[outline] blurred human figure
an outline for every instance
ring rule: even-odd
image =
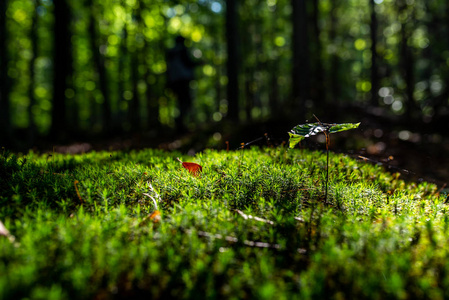
[[[190,83],[194,78],[194,67],[200,64],[192,59],[186,46],[185,45],[185,38],[181,36],[177,36],[175,42],[175,46],[167,51],[167,80],[168,86],[176,96],[180,113],[175,120],[176,126],[178,132],[186,132],[186,121],[191,109],[192,103],[192,99],[190,87]]]

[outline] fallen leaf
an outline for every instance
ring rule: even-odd
[[[183,162],[182,164],[184,168],[188,170],[192,175],[197,176],[198,176],[198,173],[202,171],[202,166],[198,164],[189,162]]]
[[[150,214],[149,218],[153,223],[157,223],[160,222],[162,217],[161,218],[161,213],[158,210],[154,211],[154,212]]]
[[[194,176],[198,176],[201,171],[202,173],[202,166],[196,163],[188,162],[182,162],[178,157],[177,159],[180,163],[181,161],[182,166],[186,169]]]
[[[150,214],[143,219],[139,224],[139,226],[143,226],[148,224],[150,221],[155,224],[161,222],[162,218],[160,211],[156,210]]]

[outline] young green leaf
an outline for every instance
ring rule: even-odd
[[[290,148],[294,148],[302,139],[315,135],[321,132],[328,133],[334,133],[356,128],[358,127],[360,123],[345,123],[339,124],[331,123],[333,124],[323,123],[306,123],[308,124],[303,124],[295,126],[289,133],[290,138],[289,142]]]
[[[330,124],[328,125],[332,125],[329,129],[329,133],[334,133],[348,130],[357,128],[360,124],[360,122],[358,123],[350,123],[334,124]]]

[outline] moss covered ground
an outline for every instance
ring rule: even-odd
[[[83,299],[158,298],[297,299],[389,299],[427,298],[440,300],[449,294],[449,219],[446,195],[440,194],[436,186],[425,182],[417,183],[404,182],[400,175],[386,172],[379,166],[332,152],[330,159],[329,196],[325,201],[326,154],[318,151],[296,150],[279,148],[253,148],[236,151],[205,151],[193,157],[152,149],[126,152],[93,152],[77,155],[40,155],[33,153],[17,156],[3,150],[0,157],[0,220],[9,232],[0,237],[0,299]],[[193,174],[182,166],[177,159],[200,164],[203,171]]]

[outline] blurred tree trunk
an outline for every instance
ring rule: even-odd
[[[215,104],[214,111],[219,112],[220,110],[220,105],[221,101],[223,98],[223,94],[221,82],[222,72],[222,65],[217,65],[216,68],[216,72],[214,80],[214,86],[216,93],[216,99]],[[214,39],[213,46],[214,52],[219,55],[221,55],[220,42],[217,37],[217,39]],[[219,34],[216,35],[219,36]]]
[[[255,117],[261,118],[262,114],[262,101],[261,96],[263,92],[263,87],[266,83],[266,79],[261,76],[266,70],[266,61],[264,53],[264,47],[263,43],[267,33],[263,30],[264,20],[257,12],[263,11],[265,8],[265,1],[258,1],[255,7],[256,14],[255,21],[253,28],[254,35],[253,42],[255,57],[255,63],[251,77],[252,77],[252,83],[251,87],[252,101],[251,99],[252,104],[251,117],[254,118],[254,112],[253,108],[258,108]]]
[[[125,66],[127,63],[128,55],[126,46],[128,37],[127,25],[126,22],[123,26],[121,36],[119,49],[118,66],[118,79],[117,88],[119,100],[118,99],[119,105],[119,119],[122,124],[126,121],[125,111],[129,110],[127,101],[124,97],[125,90],[126,76]]]
[[[252,109],[254,105],[254,99],[255,97],[253,89],[253,83],[254,85],[253,76],[254,70],[249,66],[245,67],[244,75],[245,73],[244,78],[245,78],[244,82],[245,108],[246,121],[251,121],[252,119]]]
[[[271,116],[277,116],[280,110],[280,104],[278,83],[279,69],[278,54],[276,50],[274,58],[270,59],[268,63],[269,79],[269,104],[270,112]],[[271,13],[272,17],[270,20],[270,28],[269,35],[271,40],[274,41],[276,37],[276,24],[278,16],[278,9],[276,9]]]
[[[6,27],[6,13],[8,5],[9,0],[1,0],[0,3],[0,129],[0,146],[5,146],[10,143],[11,135],[11,126],[9,98],[10,79],[8,75],[8,63],[9,57],[7,49],[8,37],[8,33]]]
[[[298,120],[304,119],[306,115],[305,108],[305,101],[309,96],[309,77],[310,73],[309,68],[309,62],[310,58],[309,51],[309,43],[307,31],[307,5],[306,0],[292,0],[291,4],[292,6],[292,22],[293,26],[292,47],[293,56],[292,77],[292,94],[293,106],[297,115]]]
[[[228,79],[227,86],[228,114],[228,118],[231,120],[238,121],[239,117],[239,90],[238,79],[240,59],[238,45],[238,18],[239,20],[237,7],[238,3],[238,0],[226,0],[226,31],[227,53],[227,75]]]
[[[271,116],[275,116],[281,111],[280,107],[281,103],[279,97],[278,78],[278,74],[279,64],[274,60],[269,63],[269,86],[270,84],[269,93],[269,102],[270,112]]]
[[[330,56],[330,84],[331,98],[330,98],[334,105],[338,108],[340,107],[340,93],[341,93],[338,74],[339,74],[340,61],[337,52],[337,47],[336,42],[338,23],[336,14],[337,2],[339,0],[331,0],[330,19],[330,25],[329,38],[332,45],[332,52]]]
[[[145,95],[146,93],[147,109],[147,126],[150,130],[154,129],[158,129],[160,124],[159,121],[159,106],[157,96],[153,89],[155,85],[152,83],[156,80],[154,76],[151,71],[150,62],[148,62],[144,65],[146,65],[145,73],[144,77],[146,82],[146,90]],[[144,45],[143,52],[144,57],[150,57],[150,50],[151,48],[149,42],[145,39]]]
[[[35,62],[38,55],[37,50],[38,50],[37,41],[38,40],[37,33],[37,22],[38,18],[37,9],[40,4],[40,0],[36,0],[35,2],[33,15],[32,20],[30,33],[31,47],[31,57],[29,63],[29,69],[30,83],[28,89],[29,102],[28,109],[28,142],[31,146],[34,143],[36,136],[37,131],[36,124],[34,120],[33,112],[33,108],[36,104],[35,93],[34,95],[35,85]]]
[[[313,83],[311,91],[311,96],[314,101],[319,104],[325,104],[324,81],[322,58],[322,46],[320,38],[321,31],[319,25],[319,1],[313,0],[315,1],[311,1],[313,5],[312,16],[312,20],[313,28],[312,26],[313,34],[312,33],[313,41],[313,58],[314,70]]]
[[[95,10],[95,6],[92,0],[87,0],[86,6],[90,8],[89,25],[89,31],[90,45],[93,57],[94,64],[98,77],[99,88],[103,98],[102,109],[101,109],[103,128],[103,132],[106,133],[110,132],[111,128],[111,106],[109,94],[108,89],[108,82],[104,56],[101,50],[101,46],[99,42],[99,37],[97,28],[96,23],[98,22],[97,17]]]
[[[433,32],[440,43],[444,46],[439,49],[449,49],[449,2],[446,2],[445,8],[443,11],[442,15],[439,19],[439,22],[435,22],[435,20],[431,20],[434,22],[429,22],[431,26],[431,32]],[[447,117],[449,112],[445,109],[448,107],[449,99],[449,70],[446,68],[444,68],[442,74],[442,80],[447,84],[444,84],[443,91],[434,101],[433,107],[435,111],[435,115],[438,117],[443,112],[445,112],[443,117]],[[439,64],[445,66],[446,56],[442,50],[440,53],[441,58]],[[430,79],[428,85],[430,90]]]
[[[128,113],[129,121],[131,125],[132,130],[135,131],[139,130],[141,128],[140,101],[140,97],[138,88],[139,78],[139,71],[138,69],[140,61],[139,58],[140,50],[137,45],[137,40],[144,37],[140,36],[142,30],[141,11],[139,6],[133,13],[134,25],[137,30],[134,30],[134,34],[133,39],[135,43],[131,49],[131,77],[132,93],[133,95],[130,101],[130,105]]]
[[[400,70],[406,85],[405,96],[405,116],[408,121],[412,121],[414,114],[417,110],[416,104],[414,98],[414,88],[415,84],[414,69],[414,64],[415,64],[412,50],[408,44],[410,38],[412,34],[412,30],[415,26],[414,9],[411,7],[412,11],[408,11],[407,3],[403,0],[396,2],[398,6],[398,15],[403,15],[402,19],[404,20],[401,25],[400,38],[400,51],[399,55],[400,59]]]
[[[241,41],[241,47],[239,48],[242,57],[241,76],[240,78],[243,82],[243,97],[242,106],[244,113],[245,121],[251,121],[252,117],[251,113],[254,102],[254,95],[253,90],[254,80],[253,76],[255,71],[256,60],[256,52],[254,40],[255,40],[255,21],[253,12],[257,9],[257,5],[252,5],[250,11],[247,11],[240,21],[240,29],[244,34],[240,35]],[[240,9],[246,12],[247,7],[242,5]]]
[[[153,132],[157,132],[160,127],[159,116],[159,106],[157,92],[157,87],[155,83],[157,81],[156,76],[152,71],[151,65],[154,60],[155,55],[153,49],[157,47],[157,42],[154,41],[150,43],[147,38],[143,37],[144,42],[141,54],[143,58],[143,63],[145,70],[143,75],[146,85],[145,95],[146,99],[147,118],[146,123],[143,127],[153,131]],[[164,25],[164,30],[166,28]]]
[[[443,79],[446,83],[445,86],[444,91],[441,96],[437,102],[436,107],[436,113],[439,114],[442,110],[446,109],[449,103],[449,70],[446,69],[445,76]],[[446,2],[445,12],[446,30],[446,36],[444,40],[444,44],[446,45],[446,49],[449,49],[449,2]],[[447,117],[448,113],[446,110],[446,115]]]
[[[449,70],[444,67],[445,71],[443,74],[443,79],[445,83],[443,92],[439,98],[436,102],[435,106],[435,114],[438,118],[442,117],[443,123],[447,123],[447,118],[449,115],[449,111],[446,109],[449,105]],[[446,35],[443,40],[444,46],[445,44],[446,49],[449,49],[449,3],[447,0],[444,12],[445,20]],[[444,28],[444,23],[442,27]]]
[[[424,2],[424,8],[427,14],[432,17],[421,21],[424,26],[427,27],[429,44],[433,46],[425,47],[422,51],[421,58],[429,62],[422,68],[419,81],[420,80],[426,81],[426,86],[423,90],[424,95],[420,97],[422,108],[431,106],[436,112],[436,107],[439,97],[433,97],[431,90],[431,81],[434,70],[441,70],[440,66],[445,65],[445,59],[443,54],[444,50],[441,46],[446,37],[442,28],[444,28],[444,18],[441,17],[441,13],[446,12],[439,7],[439,11],[435,11],[429,3],[430,2]],[[444,81],[444,71],[442,78]]]
[[[138,88],[138,83],[139,79],[138,68],[139,64],[138,53],[137,49],[133,49],[135,50],[130,54],[132,55],[131,60],[131,77],[132,93],[133,95],[131,101],[130,99],[128,114],[129,122],[133,131],[140,129],[140,116],[139,112],[140,100]]]
[[[71,15],[68,0],[58,0],[53,2],[54,6],[54,43],[53,54],[54,58],[53,89],[53,96],[52,119],[50,134],[53,138],[59,139],[64,138],[67,132],[67,122],[66,101],[65,92],[68,87],[71,80],[72,71],[72,60],[71,37],[70,25]]]
[[[371,105],[375,106],[379,106],[378,97],[379,84],[378,67],[377,41],[378,24],[377,15],[375,9],[376,4],[374,0],[369,0],[370,9],[371,17],[370,27],[371,47]]]

